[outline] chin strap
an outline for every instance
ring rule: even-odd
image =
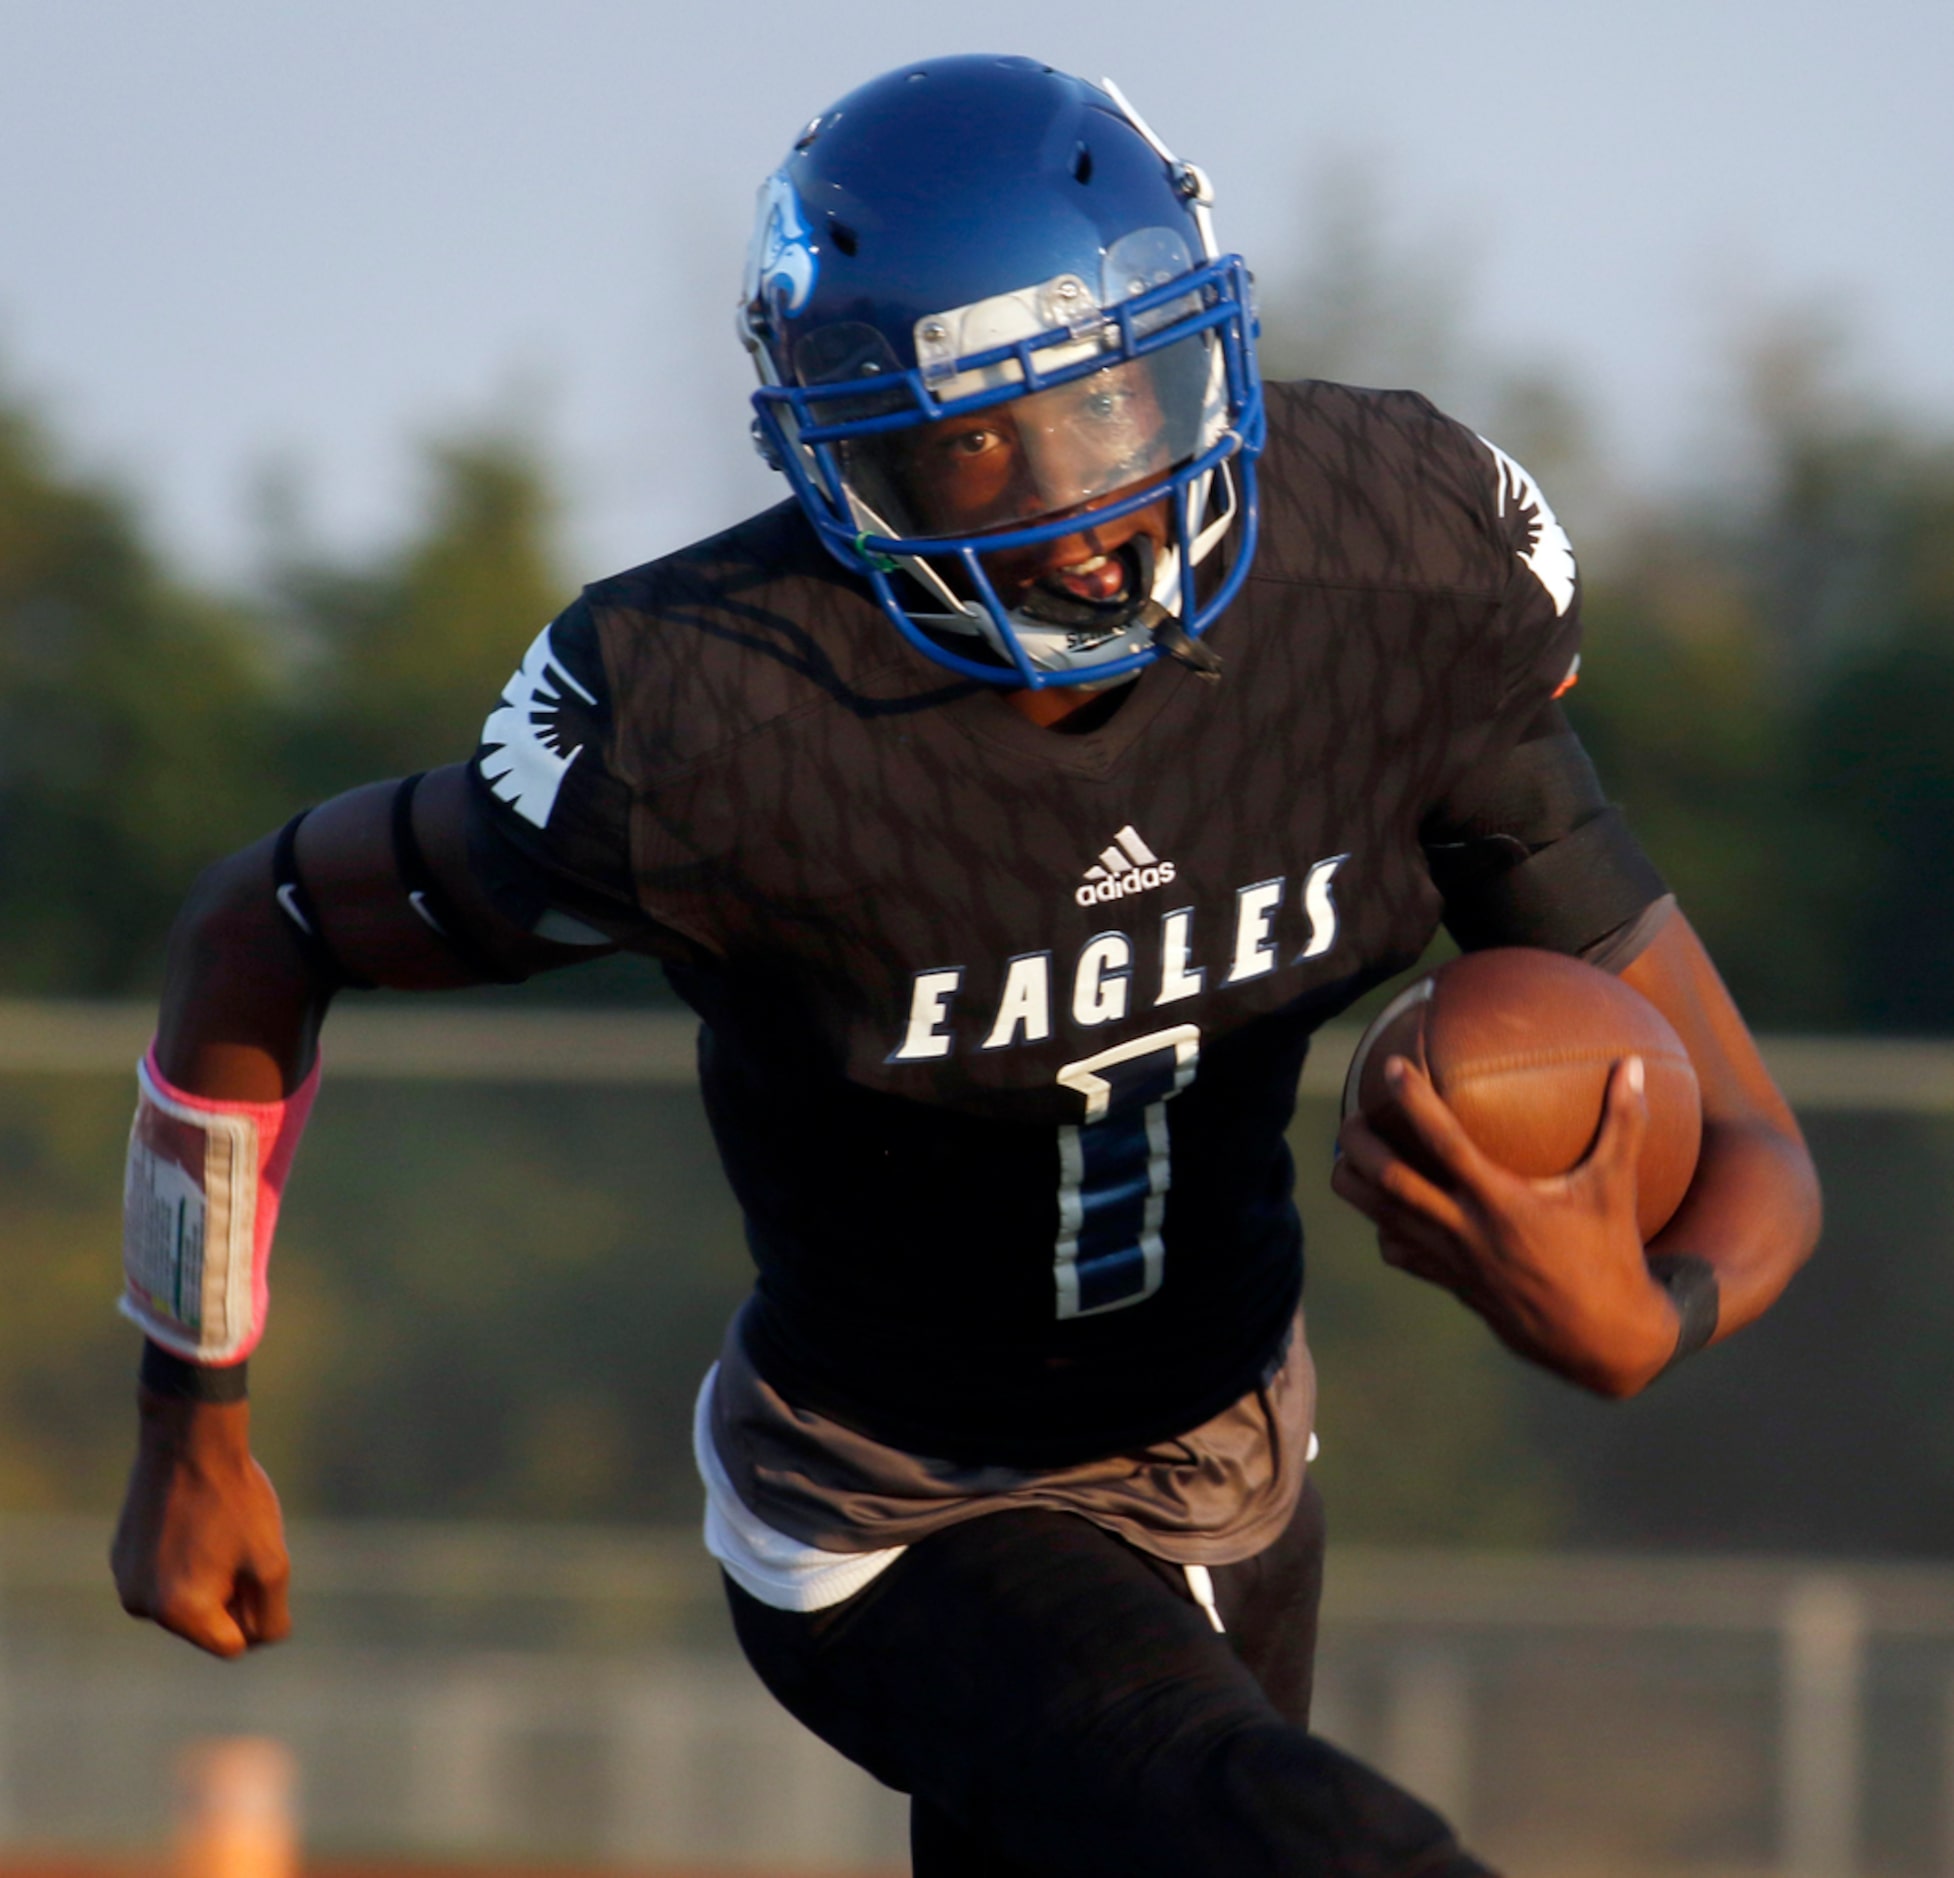
[[[1019,612],[1042,623],[1081,630],[1098,629],[1110,636],[1138,624],[1149,632],[1158,653],[1182,663],[1210,682],[1218,680],[1223,665],[1219,654],[1187,633],[1179,617],[1154,597],[1158,546],[1149,534],[1136,535],[1116,550],[1126,564],[1128,598],[1105,606],[1069,597],[1041,585],[1019,603]]]
[[[1169,613],[1156,602],[1150,602],[1142,617],[1154,611],[1160,616],[1149,624],[1155,647],[1163,654],[1187,666],[1208,683],[1219,681],[1223,661],[1218,653],[1186,632],[1177,616]]]
[[[1136,543],[1143,544],[1140,559],[1147,578],[1142,590],[1150,596],[1137,613],[1137,621],[1148,629],[1158,652],[1185,665],[1209,682],[1218,681],[1223,666],[1219,654],[1187,633],[1180,618],[1153,596],[1154,545],[1149,537],[1136,537]]]

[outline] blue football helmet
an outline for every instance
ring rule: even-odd
[[[1120,95],[1023,58],[964,56],[905,67],[864,85],[812,120],[762,191],[737,324],[759,372],[755,444],[787,477],[829,551],[866,581],[909,642],[961,675],[1012,688],[1106,684],[1168,653],[1208,670],[1217,662],[1199,639],[1241,587],[1257,533],[1254,464],[1265,433],[1246,268],[1213,240],[1207,178],[1173,156]],[[1197,587],[1196,567],[1233,533],[1226,573]],[[1054,565],[1053,542],[1077,551]]]

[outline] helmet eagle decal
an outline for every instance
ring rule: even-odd
[[[747,302],[764,299],[772,301],[783,315],[800,313],[816,285],[818,265],[809,230],[790,179],[783,171],[776,171],[763,186],[743,298]]]

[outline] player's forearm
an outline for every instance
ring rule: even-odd
[[[331,989],[284,927],[275,887],[275,837],[217,863],[198,879],[172,930],[156,1043],[137,1071],[138,1092],[124,1181],[123,1310],[147,1337],[141,1393],[146,1455],[155,1435],[185,1436],[205,1426],[204,1407],[238,1405],[246,1361],[262,1333],[267,1299],[266,1269],[283,1189],[316,1090],[315,1038]],[[151,1460],[168,1458],[168,1441]]]
[[[1767,1117],[1735,1121],[1706,1120],[1698,1171],[1678,1212],[1649,1245],[1650,1254],[1683,1254],[1703,1258],[1715,1272],[1718,1295],[1718,1339],[1755,1320],[1774,1302],[1817,1245],[1821,1221],[1821,1199],[1815,1170],[1801,1137]]]
[[[1697,1170],[1680,1209],[1649,1246],[1651,1254],[1677,1254],[1703,1259],[1716,1274],[1718,1338],[1751,1322],[1773,1302],[1816,1246],[1821,1220],[1820,1184],[1797,1123],[1706,952],[1687,920],[1678,913],[1622,974],[1624,980],[1652,1001],[1676,1029],[1698,1074],[1703,1110],[1703,1135]]]

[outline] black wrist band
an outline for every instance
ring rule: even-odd
[[[233,1403],[247,1399],[247,1362],[220,1367],[194,1364],[145,1339],[139,1375],[142,1387],[165,1399],[210,1403]]]
[[[1665,1371],[1704,1347],[1716,1333],[1720,1312],[1720,1292],[1715,1270],[1708,1261],[1694,1254],[1652,1254],[1647,1261],[1652,1276],[1668,1293],[1680,1319],[1676,1346],[1665,1366]]]

